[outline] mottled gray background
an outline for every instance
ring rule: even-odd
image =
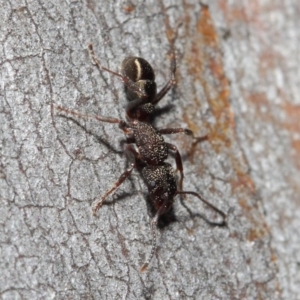
[[[207,2],[209,7],[202,6],[196,0],[168,1],[43,1],[1,0],[0,5],[0,238],[0,299],[300,299],[300,211],[300,53],[300,5],[298,0],[239,1],[217,0]],[[199,218],[194,218],[177,200],[174,206],[177,220],[158,232],[159,248],[146,273],[139,271],[149,254],[151,246],[150,219],[145,200],[146,188],[138,173],[133,174],[100,210],[96,217],[92,217],[92,204],[109,188],[127,166],[120,142],[124,136],[116,126],[91,120],[69,119],[59,116],[53,105],[59,105],[85,113],[124,118],[125,96],[119,80],[97,70],[92,64],[87,49],[87,44],[92,43],[102,64],[114,70],[118,69],[123,58],[130,55],[142,56],[152,64],[156,72],[158,86],[162,87],[169,77],[169,59],[170,39],[176,35],[175,46],[178,60],[177,87],[165,97],[160,106],[169,105],[170,111],[155,120],[158,127],[190,127],[198,136],[208,134],[209,140],[192,148],[190,138],[179,134],[165,137],[179,148],[184,160],[185,177],[184,188],[198,192],[228,214],[229,228],[213,228]],[[193,213],[212,214],[196,199],[187,196],[186,204]]]

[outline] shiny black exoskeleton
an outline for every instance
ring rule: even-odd
[[[127,144],[126,151],[131,153],[136,159],[130,166],[119,178],[114,184],[112,188],[105,193],[96,204],[94,208],[94,214],[99,210],[106,198],[116,190],[129,176],[134,168],[140,169],[144,180],[147,186],[151,203],[155,210],[155,213],[151,223],[153,239],[151,254],[141,270],[145,270],[154,256],[156,248],[156,227],[159,217],[168,212],[174,202],[174,198],[178,195],[192,195],[198,198],[211,208],[221,215],[223,221],[217,222],[211,222],[206,219],[210,224],[221,226],[226,225],[226,215],[217,208],[201,197],[198,193],[189,191],[182,191],[183,176],[183,168],[180,154],[175,145],[165,142],[163,136],[165,134],[183,133],[193,136],[192,130],[177,128],[156,129],[151,123],[151,115],[155,113],[155,106],[162,99],[175,83],[176,62],[174,52],[172,52],[171,61],[171,78],[158,94],[157,89],[154,72],[151,66],[145,59],[138,57],[128,57],[123,60],[121,74],[110,70],[100,65],[100,61],[96,58],[91,44],[89,48],[92,59],[98,69],[106,71],[120,78],[124,83],[127,99],[129,100],[126,112],[126,121],[110,117],[90,116],[71,111],[58,105],[57,109],[68,114],[83,118],[93,118],[99,121],[103,122],[119,124],[120,129],[124,130],[127,140]],[[177,181],[174,170],[170,164],[166,162],[169,150],[173,151],[175,155],[175,160],[177,169],[180,173],[180,178],[178,182]]]

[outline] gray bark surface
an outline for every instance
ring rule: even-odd
[[[214,0],[202,5],[197,1],[102,1],[12,1],[0,1],[0,298],[5,299],[300,299],[300,102],[299,1],[241,1]],[[184,161],[184,189],[198,192],[228,214],[228,228],[212,227],[201,218],[193,217],[179,201],[173,203],[177,221],[158,231],[158,250],[146,273],[139,270],[150,254],[152,238],[150,228],[151,217],[146,204],[146,187],[138,172],[133,173],[99,211],[96,216],[91,215],[93,204],[118,178],[128,165],[121,141],[125,136],[116,125],[77,118],[67,118],[57,112],[56,104],[82,113],[125,118],[126,100],[121,82],[107,73],[98,71],[89,58],[88,44],[92,43],[98,58],[104,66],[117,71],[125,56],[142,56],[151,63],[156,73],[158,88],[162,87],[169,78],[169,59],[170,41],[174,35],[178,61],[177,86],[160,102],[159,107],[170,106],[170,111],[156,118],[156,127],[190,127],[197,137],[208,133],[208,140],[192,148],[190,137],[178,134],[166,137],[167,141],[177,145]],[[210,210],[190,195],[184,202],[193,213],[213,216]],[[171,155],[168,162],[175,164]]]

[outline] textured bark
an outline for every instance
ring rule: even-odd
[[[12,1],[0,1],[0,139],[0,223],[0,296],[5,299],[299,299],[300,291],[300,212],[300,152],[299,1],[242,1],[214,0],[203,6],[196,1],[113,1]],[[190,127],[198,137],[208,133],[208,140],[192,148],[190,137],[179,135],[167,136],[167,140],[177,145],[184,159],[184,189],[196,191],[228,214],[228,228],[213,228],[200,218],[194,217],[177,201],[174,206],[177,221],[159,231],[159,248],[148,270],[141,274],[140,268],[149,254],[151,246],[150,217],[145,200],[146,186],[136,171],[93,217],[92,205],[114,182],[128,165],[120,141],[125,138],[116,125],[87,120],[66,118],[55,110],[55,104],[84,113],[124,118],[126,100],[121,82],[106,73],[100,73],[92,64],[86,47],[92,42],[96,53],[104,66],[117,70],[124,57],[131,55],[143,56],[152,64],[156,72],[158,86],[162,87],[169,77],[169,62],[167,55],[173,37],[178,58],[177,87],[162,100],[160,107],[169,106],[169,111],[156,118],[156,127]],[[187,196],[186,204],[195,215],[201,213],[211,216],[210,211],[195,199]]]

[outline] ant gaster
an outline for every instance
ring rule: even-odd
[[[164,141],[163,134],[185,133],[194,137],[193,133],[190,129],[176,128],[157,129],[150,123],[151,116],[155,111],[155,106],[176,83],[175,79],[176,63],[174,51],[172,51],[171,58],[171,78],[158,94],[157,89],[154,72],[151,66],[145,59],[138,57],[129,57],[125,58],[122,64],[122,70],[120,74],[102,66],[94,53],[92,45],[88,45],[92,60],[99,70],[104,70],[121,79],[125,86],[126,95],[129,101],[126,111],[126,116],[127,122],[116,118],[85,115],[57,106],[57,109],[71,115],[74,115],[81,118],[93,118],[99,121],[103,122],[119,124],[120,129],[124,130],[127,140],[127,144],[126,151],[132,153],[136,160],[130,166],[119,178],[114,184],[100,199],[96,204],[93,210],[94,215],[99,210],[106,198],[116,190],[129,176],[134,168],[138,168],[141,172],[148,189],[150,201],[155,211],[151,224],[152,238],[152,246],[150,255],[148,259],[142,267],[140,271],[145,271],[154,256],[157,245],[156,238],[156,226],[160,217],[169,211],[174,201],[175,196],[180,195],[192,195],[198,198],[222,217],[222,221],[218,222],[212,222],[205,218],[208,223],[218,226],[222,226],[226,225],[226,214],[201,197],[198,193],[190,191],[182,191],[182,184],[184,175],[181,157],[177,147]],[[180,178],[178,184],[177,182],[174,170],[170,164],[165,162],[168,156],[169,149],[175,153],[175,160],[177,169],[180,173]],[[200,141],[206,138],[201,137],[196,139]]]

